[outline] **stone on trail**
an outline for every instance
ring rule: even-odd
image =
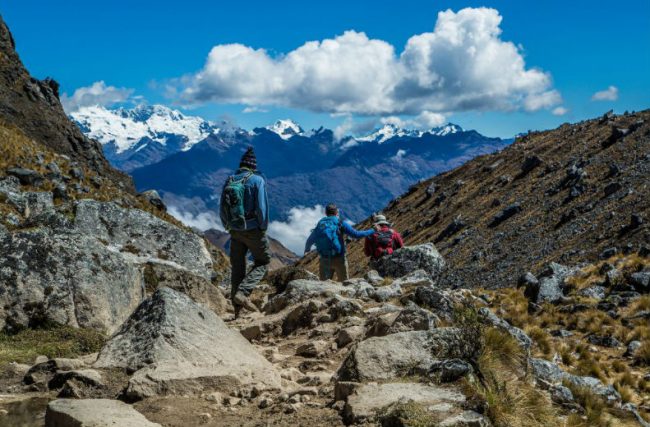
[[[126,393],[128,397],[135,399],[158,395],[193,394],[211,390],[230,392],[241,387],[254,385],[263,389],[280,389],[280,375],[271,364],[239,333],[230,329],[214,312],[196,303],[183,294],[168,288],[160,288],[149,298],[143,302],[102,349],[94,366],[98,368],[125,368],[136,373],[131,377]]]
[[[162,427],[158,424],[148,421],[145,417],[128,404],[117,400],[101,399],[57,399],[48,404],[45,417],[45,427],[158,427]]]
[[[388,277],[399,278],[417,270],[424,270],[435,282],[444,269],[446,264],[442,256],[432,242],[419,245],[411,246],[406,246],[397,250],[390,255],[380,258],[375,265],[377,272],[384,277]]]
[[[469,359],[475,355],[478,345],[477,340],[468,339],[460,329],[447,327],[424,331],[416,331],[402,332],[379,337],[372,337],[361,342],[352,350],[339,369],[337,375],[339,381],[366,381],[383,380],[416,374],[425,375],[442,360],[455,358],[462,359]]]
[[[460,412],[460,407],[466,400],[464,395],[453,388],[417,383],[400,383],[364,384],[356,388],[352,394],[347,398],[347,403],[344,409],[344,418],[351,423],[372,422],[385,408],[394,403],[412,401],[425,407],[432,407],[432,414],[440,420],[448,417],[456,412]]]

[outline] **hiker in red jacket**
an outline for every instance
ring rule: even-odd
[[[402,236],[396,231],[390,228],[390,224],[384,215],[374,215],[375,228],[380,228],[375,233],[365,239],[364,246],[365,255],[371,258],[371,265],[383,256],[392,254],[394,250],[404,247]]]

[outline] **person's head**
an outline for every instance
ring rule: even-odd
[[[326,206],[325,212],[327,216],[334,216],[338,215],[339,212],[337,206],[333,203],[331,203]]]
[[[378,214],[373,216],[374,225],[383,226],[390,226],[390,224],[387,220],[385,216],[383,215]]]
[[[256,157],[252,146],[249,146],[245,153],[243,155],[241,159],[239,167],[242,168],[246,168],[255,171],[257,167]]]

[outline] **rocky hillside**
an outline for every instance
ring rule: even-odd
[[[39,80],[31,76],[24,67],[16,51],[16,43],[0,15],[0,124],[17,127],[28,137],[59,154],[68,156],[74,161],[81,163],[98,174],[105,176],[127,191],[132,191],[133,185],[127,176],[110,167],[103,155],[100,144],[84,135],[67,117],[59,101],[59,84],[51,78]]]
[[[469,288],[514,286],[518,277],[530,269],[537,274],[551,261],[573,264],[596,260],[602,254],[633,251],[650,242],[650,188],[647,183],[650,172],[650,110],[622,115],[608,114],[600,118],[562,126],[551,131],[532,132],[517,139],[514,144],[497,153],[478,157],[457,168],[411,187],[409,191],[389,204],[383,211],[405,237],[407,244],[434,242],[452,268],[448,280],[450,285]],[[354,273],[363,274],[367,269],[360,242],[351,245],[350,264]],[[368,226],[368,221],[359,226]]]
[[[268,237],[270,245],[271,257],[270,270],[273,270],[287,266],[292,264],[298,260],[298,256],[288,249],[275,239]],[[218,248],[222,249],[224,252],[229,253],[230,243],[230,235],[226,232],[214,229],[209,229],[203,233],[206,239]]]

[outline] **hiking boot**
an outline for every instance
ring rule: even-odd
[[[239,310],[236,308],[244,308],[252,312],[258,312],[258,309],[243,292],[239,291],[233,296],[233,305],[235,306],[235,310],[236,314],[239,314]]]

